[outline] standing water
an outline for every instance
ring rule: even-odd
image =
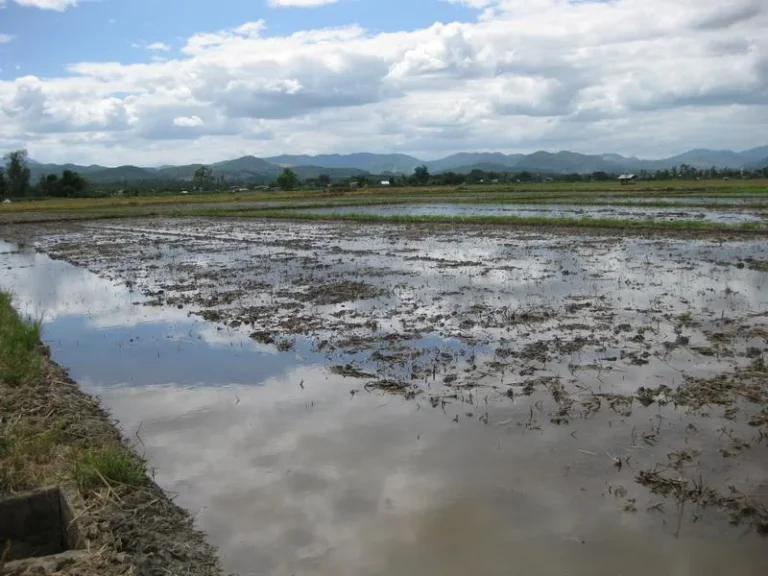
[[[286,352],[248,337],[248,330],[200,320],[188,306],[146,305],[155,302],[119,283],[36,252],[0,242],[0,289],[13,291],[20,312],[44,319],[44,338],[55,358],[86,391],[99,395],[156,472],[157,483],[174,494],[219,549],[225,569],[245,574],[644,574],[759,574],[768,570],[766,542],[747,526],[733,526],[715,510],[681,514],[677,506],[634,482],[636,462],[683,442],[704,447],[720,435],[721,419],[686,415],[670,406],[655,406],[631,413],[604,410],[562,426],[551,424],[543,399],[530,402],[513,394],[468,389],[452,402],[431,404],[427,397],[384,394],[366,387],[371,377],[363,373],[345,376],[329,367],[357,360],[356,352],[321,353],[311,337],[301,338]],[[723,464],[701,457],[711,480],[738,477],[758,484],[766,480],[764,446],[755,444],[753,456]],[[757,309],[763,301],[758,286],[741,284],[744,306]],[[468,364],[482,364],[475,355],[493,357],[489,347],[468,343],[462,353],[473,355]],[[660,431],[655,443],[636,442],[635,436],[655,427]],[[615,455],[635,454],[623,467],[614,466]],[[678,368],[650,365],[671,379]],[[686,430],[694,422],[699,434],[689,439]],[[570,269],[590,268],[579,260]],[[446,340],[442,348],[460,346]]]

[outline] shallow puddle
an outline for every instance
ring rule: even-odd
[[[469,229],[458,231],[279,223],[168,220],[20,230],[13,233],[58,259],[0,242],[0,288],[13,290],[20,311],[45,318],[44,338],[54,355],[88,391],[99,394],[156,471],[157,482],[174,493],[219,548],[226,569],[244,574],[648,574],[756,574],[768,571],[768,546],[747,520],[732,526],[724,510],[653,493],[635,481],[640,470],[668,469],[674,452],[689,450],[693,459],[670,473],[724,490],[731,485],[761,503],[768,491],[765,443],[748,421],[750,405],[706,406],[698,410],[655,402],[643,407],[633,396],[639,387],[678,386],[686,375],[706,377],[741,369],[765,352],[766,250],[763,242],[573,236]],[[380,382],[404,384],[391,394]],[[749,445],[725,457],[739,439]]]

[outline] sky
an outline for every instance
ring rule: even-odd
[[[768,0],[0,0],[0,152],[26,147],[36,161],[112,165],[151,165],[211,162],[238,157],[355,152],[406,153],[428,160],[462,151],[532,152],[538,150],[616,153],[656,159],[694,148],[745,150],[768,142]]]

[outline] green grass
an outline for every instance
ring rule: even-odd
[[[719,180],[703,181],[656,181],[640,182],[632,186],[622,186],[615,182],[537,183],[515,183],[457,186],[446,186],[387,188],[374,187],[345,191],[303,189],[289,192],[277,191],[252,191],[233,194],[226,192],[217,192],[182,195],[167,192],[133,197],[87,198],[65,199],[41,199],[14,202],[8,205],[0,205],[0,214],[10,214],[22,212],[81,213],[108,211],[126,212],[157,206],[193,206],[199,204],[225,204],[233,202],[280,202],[287,203],[328,199],[364,201],[370,199],[386,202],[417,197],[428,198],[449,198],[457,196],[487,197],[498,196],[538,199],[562,196],[591,196],[608,194],[624,197],[635,195],[687,195],[702,193],[715,197],[735,197],[741,194],[768,195],[768,179],[744,180],[733,179],[726,181]]]
[[[298,199],[333,197],[340,196],[345,193],[328,190],[299,190],[290,192],[276,191],[252,191],[233,194],[226,192],[214,192],[183,195],[172,193],[147,194],[133,197],[81,198],[49,198],[17,201],[7,205],[0,205],[0,213],[37,212],[83,212],[122,209],[134,209],[168,205],[172,206],[179,205],[214,204],[240,202],[288,201]]]
[[[768,234],[768,230],[759,223],[727,224],[689,220],[665,221],[633,220],[613,218],[581,218],[536,216],[532,217],[483,215],[479,216],[409,215],[345,214],[332,213],[316,214],[284,210],[233,211],[229,210],[205,210],[194,213],[199,216],[238,217],[316,221],[341,221],[398,224],[462,224],[485,225],[504,225],[540,227],[624,229],[721,231],[742,232],[756,232]]]
[[[83,492],[119,485],[137,486],[146,482],[146,467],[142,460],[120,442],[116,431],[110,431],[109,423],[97,422],[95,427],[88,424],[94,422],[93,405],[73,391],[66,383],[56,380],[55,372],[45,369],[47,363],[40,340],[42,322],[23,319],[14,311],[9,293],[0,292],[0,495],[28,490],[58,483],[74,481]]]
[[[505,205],[530,204],[545,206],[570,205],[585,206],[609,206],[647,208],[672,208],[689,209],[693,208],[720,209],[768,210],[768,198],[761,202],[730,204],[706,201],[707,197],[696,197],[702,200],[695,202],[677,202],[673,200],[659,200],[639,201],[632,197],[625,198],[620,196],[597,200],[583,196],[545,196],[539,195],[482,194],[471,196],[460,195],[448,196],[411,196],[395,195],[384,198],[347,198],[336,200],[310,201],[270,204],[263,207],[251,206],[240,208],[215,208],[211,210],[240,210],[244,211],[263,210],[267,211],[305,209],[315,209],[418,204],[455,204],[472,205],[501,204]],[[188,212],[191,214],[199,212],[196,210]]]
[[[173,204],[162,206],[148,204],[139,207],[121,206],[105,207],[98,209],[66,211],[17,212],[4,215],[0,213],[0,221],[12,222],[17,220],[28,224],[64,220],[109,220],[135,217],[214,216],[239,214],[251,216],[258,212],[270,218],[275,212],[302,209],[361,207],[434,203],[446,203],[472,205],[497,204],[511,205],[522,204],[533,204],[541,206],[553,206],[566,204],[587,207],[611,206],[647,208],[665,208],[685,210],[702,209],[736,209],[764,211],[768,214],[768,203],[754,202],[736,205],[726,205],[702,200],[698,202],[688,203],[660,200],[644,202],[633,201],[631,197],[616,196],[598,200],[593,197],[551,194],[547,195],[514,194],[493,192],[476,194],[471,196],[464,194],[460,195],[412,196],[401,194],[382,196],[325,198],[321,197],[295,199],[289,202],[252,203],[248,205],[206,204]]]
[[[138,486],[146,481],[146,468],[143,462],[139,461],[130,451],[121,446],[113,446],[95,450],[84,451],[76,456],[72,464],[72,475],[81,491],[89,491],[104,487],[105,482],[109,484],[120,484],[130,486]]]
[[[6,293],[0,293],[0,381],[12,386],[16,386],[31,382],[39,378],[42,365],[42,358],[40,350],[41,321],[24,320],[18,316],[11,306],[11,296]]]

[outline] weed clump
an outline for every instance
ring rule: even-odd
[[[0,293],[0,381],[10,386],[18,386],[35,380],[40,376],[42,365],[42,357],[40,349],[41,321],[26,321],[18,317],[11,305],[11,296],[6,293]]]
[[[146,481],[146,466],[129,451],[121,446],[113,446],[97,450],[85,450],[74,459],[71,472],[74,479],[81,491],[85,492],[115,484],[130,486],[137,486]]]

